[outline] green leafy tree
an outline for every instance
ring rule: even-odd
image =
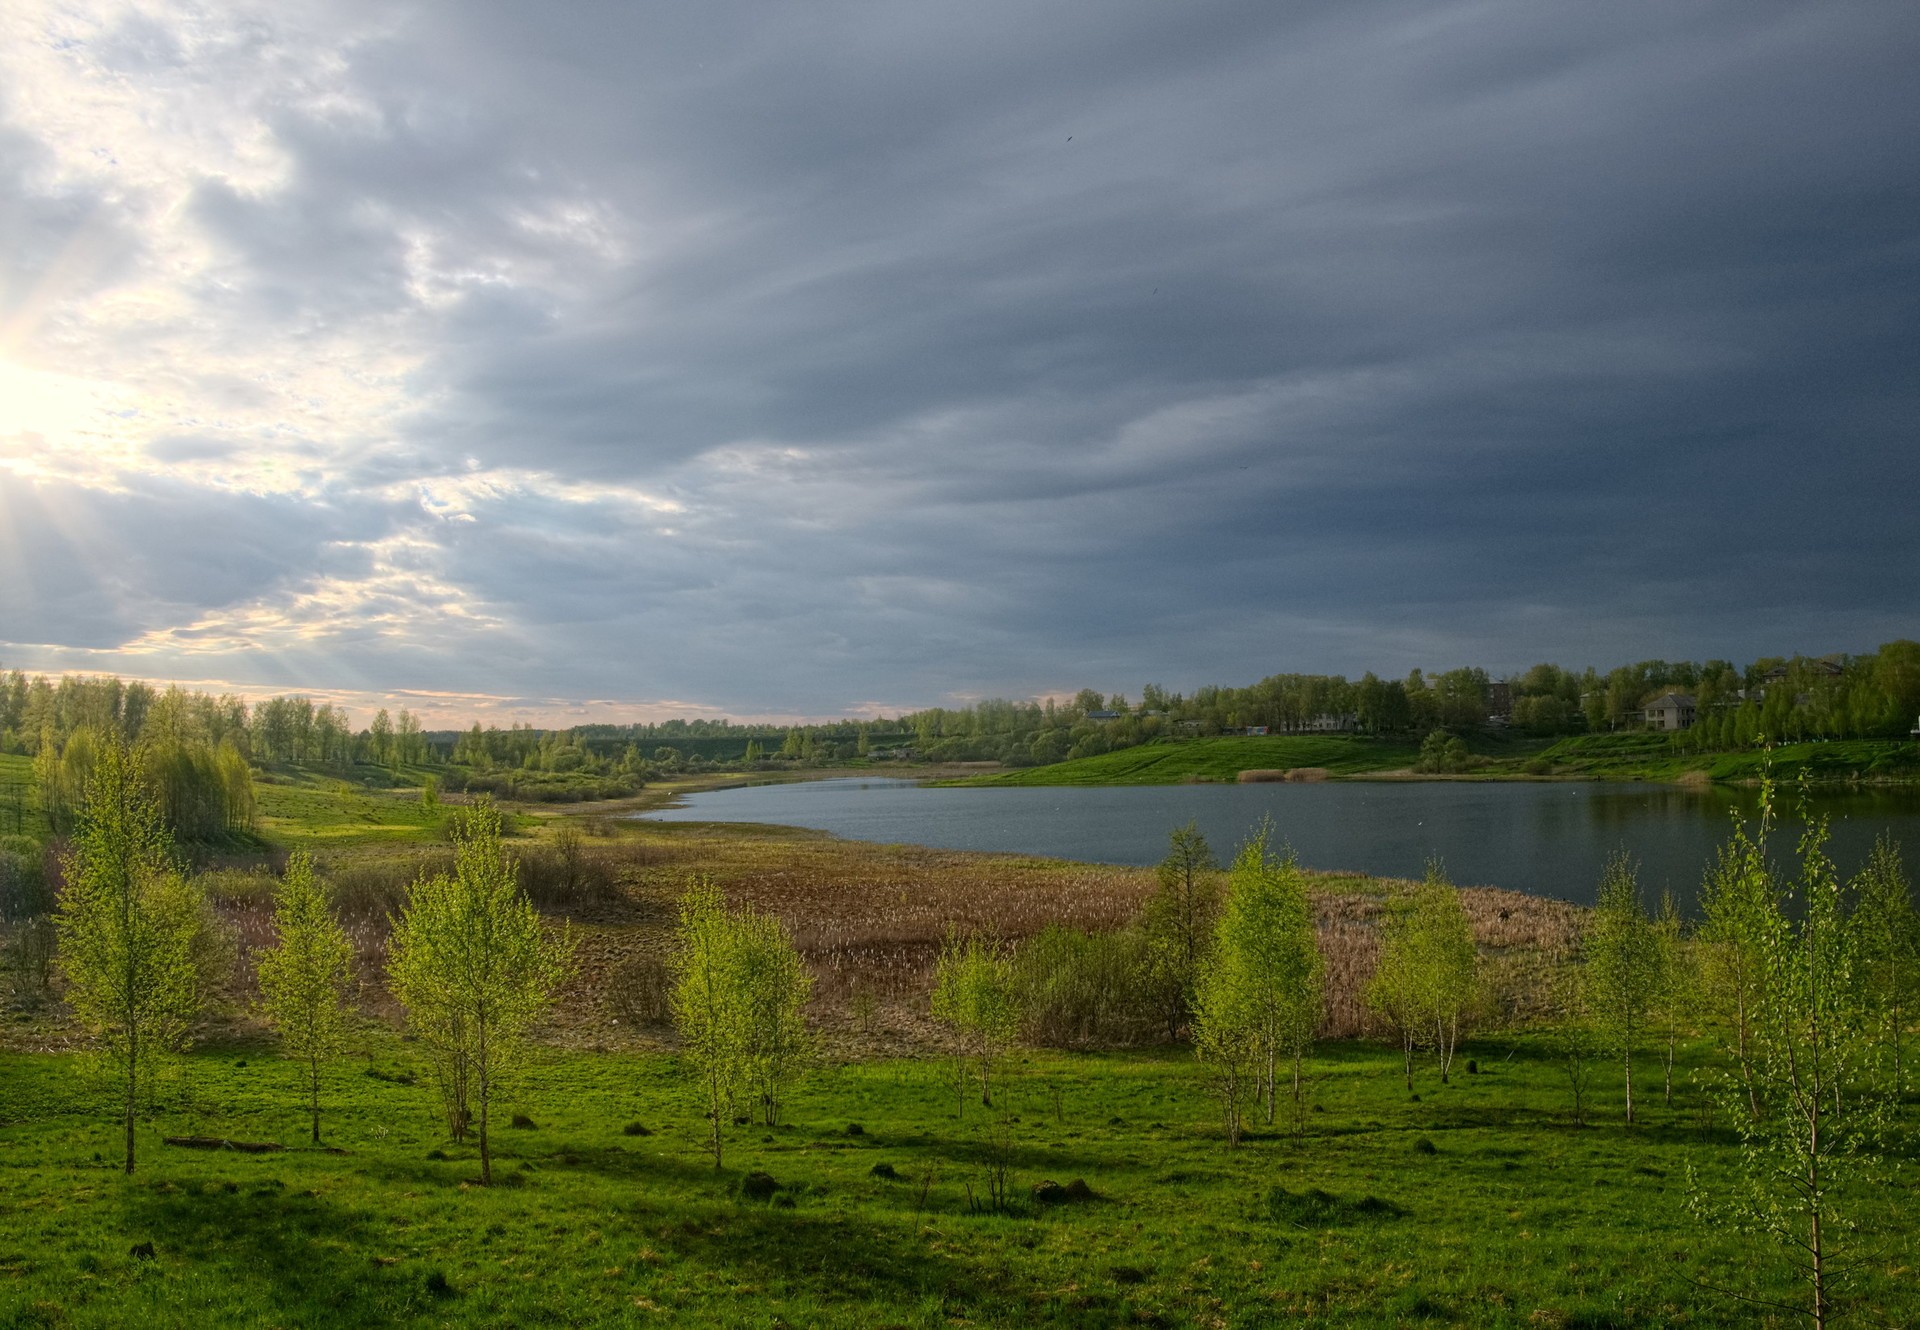
[[[304,1064],[307,1078],[313,1142],[320,1142],[320,1095],[323,1067],[339,1055],[346,1036],[346,989],[352,944],[328,907],[324,890],[315,877],[310,856],[303,852],[291,856],[279,890],[275,916],[276,946],[261,957],[258,968],[263,1014],[280,1036],[284,1055]]]
[[[1303,1097],[1303,1063],[1323,1011],[1324,966],[1305,878],[1291,854],[1277,859],[1269,850],[1269,830],[1264,827],[1240,850],[1229,872],[1227,891],[1211,956],[1207,959],[1207,1001],[1200,1011],[1200,1023],[1244,1023],[1253,1041],[1256,1093],[1269,1125],[1276,1116],[1278,1068],[1283,1060],[1289,1064],[1297,1130]],[[1238,1036],[1220,1042],[1237,1043]]]
[[[1016,1038],[1021,1018],[1017,980],[1012,963],[1002,947],[970,934],[963,938],[950,930],[937,962],[931,1004],[932,1014],[958,1036],[963,1052],[961,1066],[970,1066],[979,1083],[981,1104],[992,1107],[992,1074]],[[958,1077],[960,1111],[964,1112],[966,1076]]]
[[[1697,1215],[1717,1228],[1727,1225],[1762,1238],[1783,1256],[1806,1291],[1803,1305],[1781,1309],[1804,1314],[1820,1330],[1835,1318],[1844,1279],[1859,1270],[1859,1256],[1869,1235],[1859,1229],[1866,1196],[1879,1181],[1875,1151],[1888,1129],[1894,1102],[1873,1047],[1870,1017],[1857,998],[1863,942],[1848,915],[1838,877],[1825,853],[1827,829],[1823,819],[1810,819],[1800,844],[1801,872],[1784,890],[1770,883],[1755,931],[1761,973],[1751,1014],[1750,1066],[1727,1084],[1728,1099],[1759,1110],[1743,1119],[1740,1178],[1735,1186],[1716,1195],[1690,1178],[1690,1202]],[[1732,1291],[1757,1304],[1766,1300]]]
[[[1228,1146],[1235,1149],[1241,1141],[1248,1102],[1259,1102],[1261,1085],[1258,1019],[1251,993],[1239,968],[1220,964],[1217,957],[1210,957],[1202,968],[1196,993],[1193,1040],[1196,1056],[1206,1070],[1220,1104]]]
[[[549,937],[517,880],[516,866],[502,846],[500,814],[485,801],[475,805],[454,832],[454,872],[422,877],[414,883],[391,939],[388,971],[393,991],[407,1010],[409,1025],[446,1062],[459,1066],[477,1107],[482,1185],[491,1184],[490,1107],[494,1096],[524,1049],[527,1032],[546,1011],[571,959],[571,937]]]
[[[1661,938],[1641,903],[1634,863],[1623,852],[1613,855],[1606,864],[1595,907],[1588,920],[1584,945],[1591,1007],[1606,1047],[1623,1062],[1625,1077],[1625,1118],[1630,1124],[1634,1119],[1633,1084],[1633,1053],[1651,1023],[1663,980]]]
[[[393,723],[388,711],[383,708],[377,711],[368,733],[368,751],[370,761],[380,765],[387,765],[394,757]]]
[[[59,962],[75,1017],[94,1039],[123,1088],[126,1172],[133,1172],[139,1087],[159,1056],[183,1046],[200,997],[192,954],[202,925],[198,892],[177,870],[155,796],[140,777],[137,757],[121,742],[101,744],[94,758],[72,843],[63,863],[64,877],[56,920],[59,938]]]
[[[710,1143],[715,1169],[723,1166],[724,1124],[732,1114],[733,1101],[748,1076],[750,1053],[749,1014],[740,977],[739,936],[728,916],[722,894],[711,880],[703,877],[692,880],[681,899],[672,966],[674,982],[670,1003],[685,1054],[696,1066],[711,1126]]]
[[[1663,892],[1661,908],[1653,923],[1658,950],[1658,981],[1653,1008],[1654,1025],[1663,1045],[1663,1096],[1666,1106],[1672,1106],[1675,1062],[1681,1033],[1692,1027],[1701,999],[1701,978],[1697,952],[1688,936],[1685,921],[1670,890]]]
[[[1724,1037],[1748,1093],[1748,1117],[1757,1117],[1761,1110],[1756,1079],[1754,1044],[1756,1018],[1766,995],[1767,955],[1780,917],[1776,883],[1766,857],[1766,840],[1773,821],[1771,783],[1763,780],[1759,818],[1753,831],[1737,816],[1730,839],[1721,846],[1705,880],[1702,893],[1701,974],[1704,1005]]]
[[[1168,1038],[1173,1040],[1192,1017],[1200,971],[1212,943],[1219,915],[1221,892],[1217,861],[1196,824],[1191,822],[1170,832],[1168,854],[1156,868],[1157,889],[1142,913],[1141,926],[1147,940],[1147,981],[1166,1026]]]
[[[1379,960],[1367,990],[1368,1005],[1399,1032],[1405,1057],[1407,1084],[1412,1089],[1413,1052],[1418,1047],[1432,1048],[1443,1083],[1450,1079],[1450,1070],[1463,1031],[1471,1017],[1479,994],[1477,947],[1458,890],[1435,863],[1430,863],[1424,880],[1404,898],[1391,905],[1382,926]]]
[[[812,1038],[805,1019],[805,1008],[812,989],[812,978],[783,923],[771,915],[747,911],[733,918],[745,1016],[745,1070],[763,1122],[769,1126],[777,1125],[786,1098],[812,1056]]]
[[[1883,1061],[1885,1078],[1896,1097],[1905,1093],[1911,1076],[1906,1041],[1920,1001],[1920,914],[1916,913],[1912,887],[1903,870],[1898,846],[1884,836],[1878,839],[1865,866],[1850,885],[1854,899],[1853,926],[1859,949],[1856,973],[1869,1034]]]

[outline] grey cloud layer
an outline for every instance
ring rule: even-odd
[[[1858,648],[1913,632],[1920,290],[1919,23],[1909,5],[1150,5],[418,6],[343,44],[352,105],[289,93],[262,111],[290,175],[267,195],[205,179],[188,218],[228,259],[202,307],[233,334],[368,326],[420,349],[394,437],[361,441],[321,461],[320,501],[372,531],[406,533],[433,577],[463,589],[493,627],[354,642],[345,669],[395,685],[698,700],[742,710],[826,712],[860,699],[1241,679],[1272,671]],[[298,585],[330,520],[216,495],[242,528],[270,513],[248,575],[202,568],[165,495],[123,500],[122,538],[185,551],[173,574],[143,573],[158,605],[220,605]],[[8,611],[90,646],[137,621],[75,557]],[[500,467],[548,477],[471,502],[458,521],[393,500],[393,489]],[[218,458],[219,443],[178,437],[154,456]],[[164,33],[126,48],[164,64]]]

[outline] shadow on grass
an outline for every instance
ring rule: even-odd
[[[1040,1286],[1017,1281],[1003,1260],[985,1263],[959,1253],[919,1231],[822,1214],[743,1205],[730,1213],[719,1213],[711,1225],[684,1223],[665,1237],[662,1243],[705,1268],[724,1270],[730,1278],[785,1285],[796,1291],[831,1290],[834,1301],[900,1308],[938,1299],[945,1315],[999,1320],[1032,1312],[1040,1302]]]
[[[432,1300],[418,1271],[386,1268],[373,1261],[374,1248],[361,1219],[315,1197],[258,1186],[235,1192],[196,1189],[143,1195],[130,1201],[126,1219],[130,1232],[152,1242],[160,1260],[195,1265],[238,1293],[251,1292],[284,1323],[305,1326],[356,1326],[386,1323],[423,1309]]]

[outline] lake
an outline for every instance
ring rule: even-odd
[[[852,839],[965,850],[999,851],[1116,864],[1148,865],[1164,857],[1169,829],[1193,819],[1224,862],[1265,816],[1307,867],[1416,878],[1429,857],[1438,857],[1456,883],[1498,886],[1590,904],[1607,855],[1624,847],[1641,862],[1641,882],[1652,900],[1668,888],[1688,907],[1735,810],[1751,816],[1758,804],[1755,791],[1645,784],[1520,782],[1348,782],[1088,788],[946,788],[866,777],[763,785],[693,794],[681,806],[641,815],[649,820],[769,823],[817,829]],[[1862,864],[1877,835],[1890,834],[1908,849],[1909,877],[1920,854],[1920,790],[1877,790],[1817,796],[1812,811],[1831,820],[1830,855],[1847,875]],[[1776,859],[1789,856],[1801,823],[1787,817],[1772,840]]]

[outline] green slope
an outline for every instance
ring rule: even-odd
[[[1233,782],[1242,770],[1322,768],[1334,774],[1351,774],[1407,768],[1417,759],[1418,745],[1404,741],[1333,735],[1224,737],[1161,741],[1083,759],[948,782],[961,785],[1078,786],[1175,784],[1193,782]]]

